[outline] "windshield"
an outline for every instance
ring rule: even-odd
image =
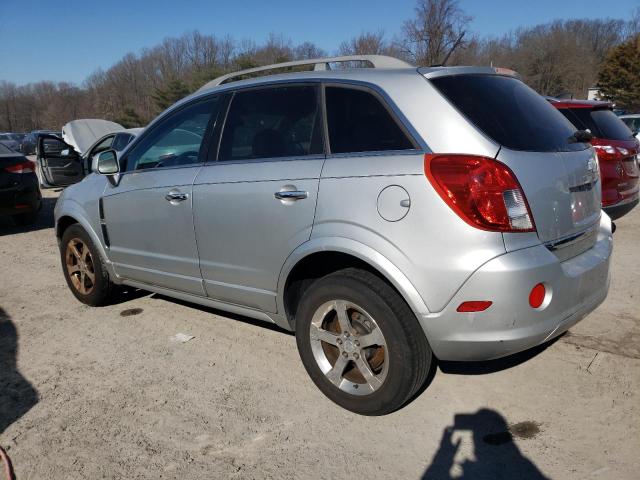
[[[571,151],[587,149],[587,145],[569,140],[577,129],[542,97],[517,78],[494,75],[473,74],[475,75],[454,75],[430,79],[436,88],[482,132],[497,143],[514,150],[543,152],[558,151]]]

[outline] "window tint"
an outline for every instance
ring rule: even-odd
[[[112,146],[112,148],[118,152],[122,151],[130,142],[134,138],[133,135],[126,133],[118,133],[115,137]]]
[[[311,86],[295,86],[262,89],[235,93],[226,120],[220,146],[219,160],[233,160],[298,156],[323,153],[322,138],[316,88]]]
[[[588,108],[582,109],[576,109],[562,108],[557,110],[559,110],[577,129],[582,130],[587,130],[591,132],[595,137],[600,137],[601,133],[598,127],[593,120],[589,114]],[[578,112],[578,110],[585,110],[585,112]],[[586,113],[586,115],[582,115],[581,113]]]
[[[12,150],[5,146],[4,144],[0,143],[0,154],[2,154],[13,153]]]
[[[514,78],[492,75],[453,75],[430,80],[441,93],[477,127],[488,137],[510,149],[539,152],[581,150],[587,148],[586,144],[570,143],[569,138],[577,129],[542,97],[522,82]]]
[[[126,160],[126,171],[155,168],[180,166],[198,163],[200,150],[209,121],[217,114],[218,99],[214,98],[187,106],[171,114],[152,129],[131,151]]]
[[[327,87],[325,92],[330,149],[332,153],[399,150],[414,149],[413,145],[381,102],[372,94],[363,90],[337,87]]]
[[[112,145],[114,140],[114,136],[113,135],[108,137],[103,140],[97,145],[95,146],[91,152],[91,155],[96,155],[96,154],[106,150],[110,149]]]
[[[633,136],[631,131],[610,109],[598,109],[594,110],[588,109],[571,109],[573,113],[586,123],[590,119],[597,127],[598,133],[593,132],[597,137],[614,140],[630,140]]]

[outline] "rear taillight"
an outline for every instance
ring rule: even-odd
[[[629,151],[625,148],[613,146],[614,145],[598,144],[594,144],[593,147],[595,150],[599,159],[599,160],[610,161],[621,160],[625,157],[629,155]]]
[[[5,170],[11,173],[19,174],[28,173],[34,173],[34,166],[32,162],[28,161],[22,162],[17,164],[5,167]]]
[[[504,232],[531,232],[536,230],[533,219],[523,191],[514,174],[507,166],[493,159],[485,157],[459,154],[426,154],[425,159],[425,174],[435,189],[451,209],[470,225],[484,230]]]

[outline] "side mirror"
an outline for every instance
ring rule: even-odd
[[[107,150],[102,152],[98,155],[97,168],[98,172],[103,175],[114,175],[119,173],[120,171],[116,153],[114,150]]]

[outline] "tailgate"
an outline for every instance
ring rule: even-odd
[[[598,170],[598,164],[593,148],[569,152],[530,152],[516,151],[502,148],[496,158],[509,166],[516,175],[524,191],[533,216],[539,239],[544,243],[556,243],[560,240],[570,240],[588,230],[600,221],[601,209],[601,186]]]

